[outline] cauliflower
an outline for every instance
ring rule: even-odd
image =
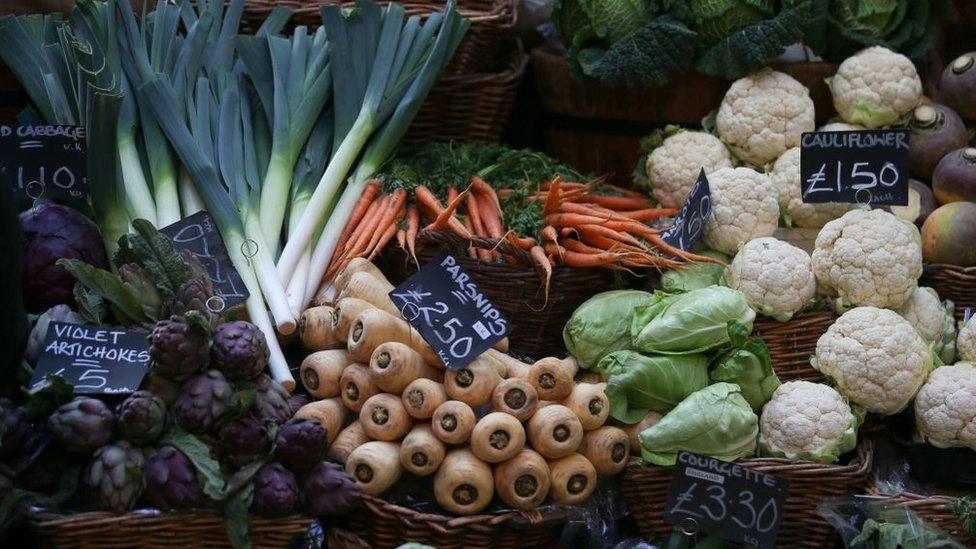
[[[708,175],[712,212],[706,222],[703,233],[703,240],[706,246],[720,252],[730,255],[735,254],[740,246],[754,238],[773,235],[778,225],[779,211],[775,186],[767,176],[749,168],[722,168]]]
[[[811,362],[816,369],[835,380],[838,391],[853,402],[862,406],[869,412],[891,415],[904,409],[915,395],[925,380],[932,366],[932,355],[929,346],[908,322],[894,311],[872,307],[857,307],[843,314],[819,339],[816,346],[816,353]]]
[[[750,306],[765,315],[780,321],[786,321],[809,304],[815,295],[816,283],[810,264],[810,256],[803,250],[776,238],[764,237],[751,240],[744,245],[725,271],[727,286],[745,293]]]
[[[732,158],[722,141],[708,133],[691,131],[680,131],[666,139],[648,155],[645,166],[653,197],[664,207],[681,209],[688,194],[695,183],[702,168],[708,173],[724,167],[732,167]]]
[[[854,449],[857,439],[857,431],[860,421],[842,395],[827,385],[805,381],[792,381],[779,386],[763,409],[760,419],[759,449],[762,455],[797,460],[806,460],[826,464],[835,463],[841,455]]]
[[[872,46],[864,49],[842,62],[830,84],[834,107],[845,122],[862,125],[869,129],[893,124],[902,116],[918,105],[922,96],[922,83],[914,65],[908,58],[881,46]]]
[[[829,221],[837,218],[858,206],[853,204],[835,203],[825,203],[819,204],[803,203],[801,195],[800,168],[800,147],[793,147],[778,158],[768,175],[778,189],[779,204],[781,212],[787,223],[804,228],[820,228]]]
[[[814,105],[807,88],[787,74],[767,69],[733,82],[723,99],[716,117],[716,127],[720,138],[731,147],[736,156],[749,164],[762,166],[774,160],[789,148],[799,145],[802,133],[813,131],[815,127]]]
[[[922,256],[919,231],[915,226],[881,210],[853,210],[826,224],[818,234],[812,256],[813,271],[822,290],[837,297],[836,306],[840,310],[848,306],[868,306],[896,308],[904,304],[916,289],[918,279],[922,273]]]
[[[956,346],[961,360],[969,362],[976,362],[976,320],[970,318],[968,322],[960,322],[957,338]]]
[[[954,307],[952,302],[948,300],[941,302],[938,294],[934,289],[927,287],[919,287],[913,293],[909,299],[896,311],[911,324],[927,342],[934,344],[934,350],[944,364],[951,363],[955,359],[956,337],[955,320],[953,314]]]
[[[850,124],[843,122],[833,122],[824,125],[817,129],[818,132],[827,132],[850,131],[858,131],[865,130],[865,127],[857,124]]]
[[[976,450],[976,366],[967,362],[961,362],[954,365],[940,367],[933,371],[919,392],[915,402],[916,425],[919,433],[932,445],[940,448],[955,447],[968,447]]]

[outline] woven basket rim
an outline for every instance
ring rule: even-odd
[[[875,496],[898,503],[903,503],[912,502],[918,504],[925,503],[949,505],[959,498],[946,495],[928,494],[920,494],[908,491],[901,491],[894,493],[887,493],[875,486],[870,486],[866,488],[866,495]]]
[[[425,513],[392,503],[378,496],[362,494],[362,502],[374,513],[378,515],[395,515],[400,522],[412,524],[422,522],[431,528],[442,533],[452,530],[466,528],[497,528],[507,525],[516,525],[537,526],[560,522],[567,517],[566,511],[557,506],[547,506],[540,510],[525,511],[521,510],[514,510],[490,514],[482,514],[466,516],[456,516],[434,513]]]
[[[72,513],[55,511],[44,509],[31,509],[28,513],[29,518],[39,528],[55,527],[82,522],[87,526],[94,526],[134,520],[178,520],[192,517],[223,521],[223,516],[211,510],[202,509],[198,510],[164,511],[153,509],[134,510],[124,513],[119,513],[107,511],[87,511]],[[286,515],[288,516],[274,518],[258,516],[254,516],[253,520],[258,523],[278,523],[311,522],[314,517],[298,514]]]
[[[459,1],[457,8],[458,13],[473,24],[497,24],[500,29],[506,29],[514,27],[517,22],[518,11],[513,0],[493,0],[491,12],[472,8]],[[297,7],[290,2],[282,2],[275,0],[268,0],[260,1],[248,0],[245,5],[245,13],[262,15],[269,13],[276,7],[282,5],[291,9],[296,14],[317,12],[322,6],[336,4],[336,2],[327,0],[307,0]],[[423,17],[428,17],[431,13],[440,12],[443,7],[444,2],[417,0],[395,0],[406,8],[407,14],[419,14]],[[345,0],[340,3],[345,7],[354,7],[355,1]]]
[[[525,53],[521,39],[514,39],[516,46],[510,56],[506,68],[498,72],[469,72],[444,74],[437,82],[438,90],[449,89],[458,85],[486,84],[499,85],[511,85],[517,83],[521,78],[527,66],[529,58]]]

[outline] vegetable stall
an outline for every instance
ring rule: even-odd
[[[1,274],[6,341],[0,348],[0,541],[49,546],[386,547],[966,547],[976,540],[973,468],[976,380],[976,48],[965,1],[526,1],[80,0],[0,9],[0,224],[8,265]]]

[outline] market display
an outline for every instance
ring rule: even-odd
[[[417,114],[458,82],[475,83],[523,52],[521,41],[484,25],[492,13],[476,2],[290,2],[78,0],[69,12],[0,17],[0,56],[24,94],[23,111],[0,126],[0,182],[15,191],[0,198],[11,285],[0,294],[10,336],[0,352],[0,539],[68,546],[398,547],[411,546],[824,547],[962,547],[976,540],[971,451],[976,450],[976,247],[976,52],[944,60],[936,26],[951,17],[942,2],[557,0],[536,30],[574,71],[573,87],[551,92],[595,97],[614,87],[659,91],[721,85],[698,115],[644,125],[616,119],[640,156],[632,174],[578,171],[572,150],[543,150],[515,118],[503,143],[474,129],[466,140],[417,140]],[[52,175],[67,154],[81,158],[83,185],[61,194]],[[14,164],[20,153],[66,139],[78,143],[31,159],[41,167]],[[601,133],[598,115],[568,123]],[[482,50],[498,58],[472,60]]]

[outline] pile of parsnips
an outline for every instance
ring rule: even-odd
[[[363,492],[377,496],[393,486],[404,472],[432,477],[437,503],[452,513],[470,516],[486,508],[496,493],[506,506],[524,510],[535,509],[550,496],[555,503],[580,504],[595,490],[598,474],[615,475],[627,464],[631,443],[625,431],[604,425],[610,410],[603,383],[575,382],[578,368],[574,359],[545,358],[532,364],[523,363],[496,349],[489,349],[461,371],[446,371],[433,350],[400,314],[388,296],[393,287],[371,262],[356,259],[336,278],[337,296],[333,306],[323,305],[306,310],[299,325],[303,344],[313,351],[301,364],[301,382],[316,400],[299,409],[295,417],[316,420],[326,428],[330,439],[330,457],[344,464]],[[359,418],[347,422],[354,413]]]

